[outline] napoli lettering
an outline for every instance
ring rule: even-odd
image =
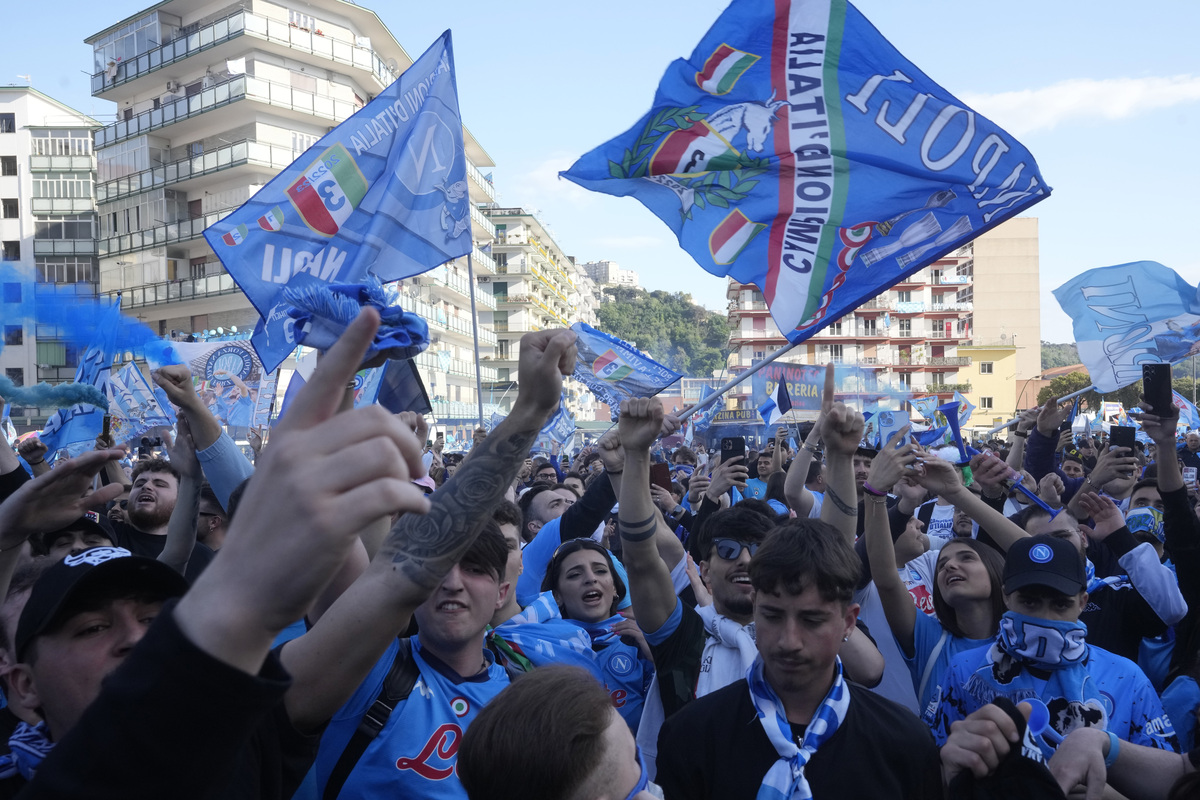
[[[821,230],[828,221],[833,190],[833,163],[828,144],[830,138],[828,115],[822,91],[826,39],[824,35],[803,31],[791,31],[787,52],[787,81],[788,123],[794,162],[794,208],[784,228],[781,261],[783,266],[795,273],[806,274],[812,270],[820,240]]]
[[[324,281],[336,280],[348,254],[331,245],[315,253],[303,251],[295,251],[287,247],[280,248],[278,259],[276,257],[276,246],[268,244],[264,245],[261,280],[285,285],[293,275],[306,272]]]
[[[1141,378],[1141,363],[1155,363],[1160,360],[1152,336],[1152,328],[1145,313],[1141,313],[1142,306],[1131,276],[1122,283],[1082,287],[1081,291],[1089,310],[1098,318],[1112,319],[1113,325],[1106,325],[1096,322],[1097,331],[1103,332],[1107,330],[1120,331],[1106,337],[1102,345],[1104,353],[1110,361],[1114,375],[1119,384],[1130,383]]]
[[[919,156],[924,167],[935,172],[942,172],[957,166],[969,153],[971,174],[975,177],[968,186],[986,223],[1029,197],[1042,195],[1046,192],[1035,175],[1023,176],[1028,164],[1023,161],[1013,165],[1007,176],[995,188],[981,187],[1011,148],[997,133],[989,133],[972,148],[977,133],[976,116],[972,110],[945,103],[924,130],[912,130],[928,101],[941,102],[928,93],[919,93],[912,96],[907,107],[902,110],[894,107],[891,98],[878,101],[874,120],[877,127],[902,146],[908,146],[917,141],[915,137],[919,133]],[[869,77],[858,91],[845,97],[846,102],[864,114],[870,114],[871,103],[880,87],[889,82],[911,84],[913,80],[898,69],[889,75],[877,74]]]

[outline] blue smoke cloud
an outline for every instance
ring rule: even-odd
[[[94,386],[69,382],[52,386],[44,382],[31,386],[16,387],[9,378],[0,376],[0,396],[7,402],[17,406],[33,406],[45,408],[64,408],[77,404],[88,404],[108,410],[108,399]]]

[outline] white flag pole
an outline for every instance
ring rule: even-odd
[[[755,373],[792,350],[800,343],[792,342],[776,351],[762,361],[754,365],[719,388],[715,392],[677,416],[681,421],[712,404],[720,397],[731,389],[744,381]]]
[[[1095,385],[1090,385],[1077,391],[1056,399],[1056,405],[1075,398],[1095,389]],[[999,432],[1013,425],[1019,421],[1020,417],[1015,418],[986,432],[985,437]]]

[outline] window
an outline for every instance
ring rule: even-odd
[[[0,156],[0,176],[17,176],[17,161],[16,156]]]
[[[912,291],[897,291],[898,298],[898,302],[904,303],[911,302],[912,298]]]
[[[834,336],[839,336],[843,335],[843,330],[842,321],[838,320],[829,326],[828,333]]]
[[[23,327],[20,325],[4,325],[4,341],[5,345],[19,345],[23,344]]]
[[[993,410],[993,397],[981,397],[979,407],[982,410]]]
[[[3,261],[18,261],[21,259],[20,250],[20,241],[3,241],[2,245],[3,249]]]
[[[3,218],[17,218],[19,215],[19,200],[6,198],[0,201],[0,206],[2,206],[2,214]]]
[[[40,215],[35,217],[35,239],[76,240],[89,240],[94,238],[94,214],[78,214],[76,215]]]
[[[979,366],[980,370],[980,374],[993,374],[993,362],[981,362]]]
[[[904,337],[912,337],[912,320],[906,318],[904,319],[900,319],[898,324],[899,328],[899,336]]]
[[[24,368],[6,368],[5,371],[6,377],[11,381],[14,386],[24,386]]]
[[[20,303],[22,299],[21,283],[3,283],[3,303]]]
[[[36,258],[37,279],[39,283],[63,283],[72,284],[80,282],[96,282],[95,264],[93,259],[74,256],[50,256]]]
[[[15,133],[16,129],[15,122],[15,113],[0,113],[0,133]]]
[[[876,336],[876,319],[872,318],[862,320],[862,336]]]
[[[931,384],[934,386],[945,386],[945,374],[940,372],[931,374]]]
[[[842,363],[843,359],[843,345],[839,344],[830,345],[830,361],[833,363]]]
[[[33,155],[50,156],[86,156],[92,153],[92,143],[91,132],[84,130],[38,130],[31,133],[31,147]]]

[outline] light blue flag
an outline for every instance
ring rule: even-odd
[[[914,398],[909,401],[913,407],[925,420],[933,419],[935,414],[938,403],[938,397],[935,395],[918,398]]]
[[[703,433],[710,427],[717,413],[724,409],[725,401],[725,396],[721,395],[719,398],[692,417],[694,421],[694,429],[695,433]],[[701,387],[700,394],[700,402],[713,394],[715,391],[706,385]]]
[[[959,425],[965,427],[967,424],[976,406],[970,403],[968,399],[963,396],[960,392],[955,391],[954,396],[954,400],[958,403]]]
[[[788,390],[786,381],[778,381],[774,391],[758,409],[759,414],[768,428],[774,425],[780,419],[792,410],[792,405]]]
[[[90,448],[102,431],[105,408],[87,404],[77,404],[57,411],[49,417],[43,430],[38,433],[38,438],[48,447],[47,462],[52,462],[61,449],[73,456]],[[92,342],[81,356],[74,379],[75,383],[93,386],[103,397],[107,397],[112,363],[116,353],[116,342],[121,325],[120,298],[107,309],[101,319]]]
[[[680,379],[682,375],[643,355],[627,342],[599,331],[584,323],[576,323],[570,327],[577,335],[578,359],[573,377],[586,385],[598,400],[610,406],[614,422],[619,416],[619,404],[624,399],[653,396]]]
[[[363,108],[326,135],[236,211],[207,230],[204,237],[263,318],[262,328],[254,343],[267,370],[274,370],[300,339],[293,299],[284,297],[284,288],[302,291],[312,284],[324,286],[365,283],[370,274],[385,282],[419,274],[471,250],[471,209],[449,30],[394,82]]]
[[[1188,430],[1196,430],[1200,429],[1200,412],[1194,404],[1189,401],[1178,392],[1172,391],[1174,406],[1179,409],[1179,421],[1186,425]]]
[[[843,0],[733,0],[687,59],[672,62],[658,87],[651,110],[628,131],[581,157],[563,176],[587,188],[614,195],[636,197],[671,228],[681,244],[706,271],[761,287],[779,329],[793,342],[802,341],[888,287],[1046,197],[1050,193],[1031,154],[1008,133],[969,108],[910,63],[853,6]]]
[[[545,437],[560,445],[566,445],[574,435],[576,430],[576,421],[569,411],[566,404],[566,398],[564,394],[560,400],[560,404],[557,410],[542,428],[538,438]]]
[[[143,436],[155,428],[173,426],[177,418],[169,402],[157,387],[151,387],[136,364],[131,362],[110,378],[107,390],[113,444],[121,444]]]
[[[1070,316],[1080,359],[1087,368],[1093,384],[1100,393],[1111,392],[1140,380],[1144,363],[1177,363],[1200,350],[1200,298],[1197,289],[1172,270],[1156,262],[1144,261],[1089,270],[1061,286],[1053,292],[1064,312]]]

